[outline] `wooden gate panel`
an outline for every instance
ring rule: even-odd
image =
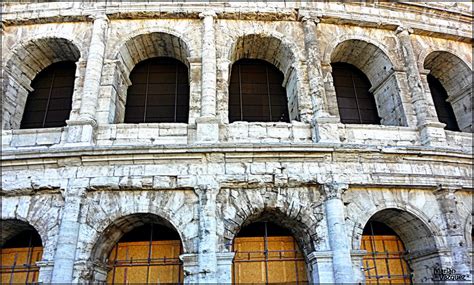
[[[9,248],[1,249],[1,284],[20,283],[33,283],[37,281],[39,269],[36,265],[36,262],[41,260],[43,249],[42,247],[35,247],[31,248]]]

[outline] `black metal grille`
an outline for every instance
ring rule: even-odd
[[[126,106],[125,111],[125,123],[148,123],[171,122],[187,123],[189,110],[189,93],[188,70],[184,64],[174,58],[162,57],[157,57],[146,60],[137,64],[131,73],[130,77],[132,84],[128,89]]]
[[[74,62],[56,62],[39,73],[33,81],[31,85],[33,89],[28,96],[20,128],[24,129],[33,128],[62,127],[66,125],[66,121],[69,117],[72,106],[72,97],[74,88],[75,72],[76,66]]]
[[[265,61],[253,59],[243,59],[233,63],[229,89],[229,122],[237,121],[260,122],[289,122],[288,101],[285,88],[282,87],[283,75],[276,67]]]
[[[454,112],[450,103],[446,101],[448,99],[448,95],[446,91],[439,80],[430,74],[428,74],[427,78],[434,103],[439,121],[446,124],[445,129],[453,131],[460,131]]]
[[[347,124],[380,124],[380,119],[378,115],[374,97],[369,91],[371,86],[370,82],[362,72],[352,65],[345,63],[332,63],[332,73],[334,85],[335,88],[341,122]]]

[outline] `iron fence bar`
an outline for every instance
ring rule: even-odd
[[[46,119],[48,114],[50,102],[51,101],[51,97],[54,86],[54,83],[56,75],[56,69],[54,69],[48,94],[48,98],[46,104],[45,113],[43,117],[42,126],[44,128],[46,123]]]
[[[32,235],[30,232],[28,247],[27,265],[27,266],[31,264],[32,254],[33,254],[32,241]],[[25,284],[26,283],[28,283],[29,274],[29,270],[28,269],[26,276]]]
[[[267,238],[268,238],[267,226],[267,222],[265,220],[264,225],[264,244],[265,262],[265,270],[266,284],[268,285],[269,280],[268,271],[268,242]]]

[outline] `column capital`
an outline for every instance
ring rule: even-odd
[[[434,194],[438,197],[444,197],[453,195],[454,193],[462,188],[462,186],[458,185],[450,185],[440,184],[433,190],[433,194]]]
[[[326,200],[337,199],[342,199],[342,194],[349,188],[349,184],[345,183],[335,182],[328,182],[330,183],[325,183],[321,185],[322,193],[325,196]]]
[[[320,23],[321,21],[321,19],[319,17],[310,15],[308,14],[305,15],[303,14],[300,19],[301,22],[305,24],[312,24],[316,25]]]
[[[195,187],[194,186],[194,190],[199,197],[206,195],[211,195],[216,196],[218,193],[220,189],[220,187],[216,185],[200,184]]]
[[[93,21],[98,20],[104,20],[108,22],[109,22],[109,19],[106,13],[104,12],[106,11],[100,11],[94,14],[89,16],[89,18],[93,20]]]
[[[204,18],[208,17],[217,18],[217,15],[215,11],[213,10],[206,10],[204,11],[199,14],[199,18],[203,19]]]
[[[399,35],[399,34],[402,35],[409,35],[414,33],[412,32],[414,32],[412,28],[407,27],[400,25],[399,25],[396,30],[396,34]]]

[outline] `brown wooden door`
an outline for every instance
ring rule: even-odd
[[[406,261],[404,260],[403,255],[406,252],[403,244],[399,237],[394,235],[363,235],[361,249],[367,250],[367,254],[363,259],[363,265],[365,272],[366,283],[371,284],[387,283],[394,284],[411,284],[410,270]]]
[[[179,258],[181,242],[178,240],[162,240],[149,242],[145,241],[135,242],[122,242],[117,244],[110,253],[109,261],[112,268],[108,275],[107,283],[117,284],[128,283],[152,283],[156,284],[169,283],[182,283],[183,279],[183,274]]]
[[[308,282],[305,266],[305,261],[293,237],[291,236],[271,236],[266,238],[268,253],[265,255],[265,237],[236,237],[234,241],[234,250],[236,253],[233,268],[233,283],[248,283],[253,284],[260,283],[282,283],[291,282],[297,284],[307,284]]]
[[[36,262],[41,260],[43,249],[42,247],[25,247],[21,248],[7,248],[1,249],[1,284],[28,283],[34,283],[38,281],[39,268],[36,266]]]

